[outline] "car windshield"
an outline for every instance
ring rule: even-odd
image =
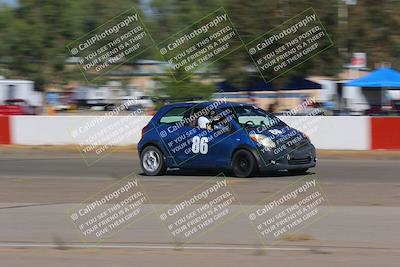
[[[287,125],[274,115],[254,106],[236,106],[238,107],[233,107],[236,121],[242,126],[247,127],[252,127],[265,126],[269,127],[278,125],[283,126]]]

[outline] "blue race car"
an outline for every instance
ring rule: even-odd
[[[138,150],[142,169],[146,175],[154,176],[164,174],[168,168],[214,170],[231,171],[238,177],[250,177],[255,175],[260,171],[287,170],[293,174],[299,174],[306,173],[309,168],[316,167],[316,151],[307,136],[301,132],[288,126],[277,117],[255,106],[249,104],[235,103],[223,101],[208,101],[206,102],[197,102],[177,103],[163,106],[151,120],[142,130],[142,137],[138,145]]]

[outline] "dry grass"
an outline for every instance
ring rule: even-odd
[[[317,150],[317,156],[321,158],[364,158],[369,159],[367,158],[376,159],[400,159],[400,150],[369,150],[365,151],[351,150]]]
[[[288,234],[283,236],[278,240],[287,241],[304,241],[315,240],[312,236],[305,234],[297,234],[293,233],[295,234]]]

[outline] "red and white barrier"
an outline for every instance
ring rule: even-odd
[[[371,144],[370,149],[376,150],[377,149],[400,149],[400,117],[389,117],[383,118],[373,117],[370,119],[371,123],[370,133],[371,135]]]
[[[101,131],[108,128],[109,126],[113,126],[113,129],[104,132],[104,135],[116,134],[114,132],[128,124],[128,128],[121,129],[123,133],[130,133],[126,137],[120,138],[115,138],[115,145],[128,145],[137,144],[140,140],[142,128],[147,125],[151,118],[150,116],[137,116],[133,117],[125,116],[108,117],[94,116],[10,116],[10,123],[12,144],[25,145],[66,145],[88,143],[87,139],[93,137]],[[115,122],[120,122],[120,125],[115,125]],[[96,141],[101,139],[98,135]],[[121,133],[119,133],[117,137],[121,137]],[[78,134],[74,135],[77,130]]]
[[[11,144],[11,133],[10,128],[9,117],[5,116],[0,116],[0,144]]]
[[[395,149],[400,149],[400,118],[394,117],[371,117],[339,116],[323,116],[321,117],[282,117],[281,119],[291,126],[304,132],[310,136],[311,140],[318,149],[347,150]],[[85,125],[89,125],[97,117],[91,116],[0,116],[0,144],[35,145],[62,145],[77,144],[83,141],[78,138],[73,136],[73,131]],[[115,145],[129,145],[136,144],[140,140],[141,130],[150,120],[151,116],[144,116],[140,117],[131,117],[127,119],[129,127],[125,130],[132,133],[126,138],[122,138],[115,143]],[[100,129],[108,126],[121,117],[109,117],[97,125]],[[306,125],[302,121],[307,122],[314,120],[312,124]]]
[[[369,117],[337,116],[308,116],[304,117],[294,116],[289,117],[280,117],[285,123],[307,134],[316,148],[320,149],[341,150],[369,150],[371,140],[369,132],[370,122]]]

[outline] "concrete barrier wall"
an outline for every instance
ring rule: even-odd
[[[140,140],[141,130],[150,120],[151,116],[138,116],[134,117],[126,116],[109,117],[89,116],[14,116],[6,117],[2,116],[0,120],[0,143],[7,144],[30,145],[58,145],[102,143],[112,140],[114,145],[127,145],[136,144]],[[390,149],[400,149],[399,139],[400,123],[400,118],[382,118],[339,116],[319,116],[299,117],[281,117],[287,124],[306,133],[318,149],[351,150]]]
[[[104,143],[105,138],[109,137],[114,139],[115,145],[128,145],[137,144],[140,140],[142,128],[147,125],[151,118],[150,116],[137,116],[133,117],[127,116],[106,117],[86,116],[11,116],[11,123],[12,143],[22,145],[58,145],[81,144],[89,144],[97,142],[100,144]]]
[[[370,150],[370,121],[369,117],[340,116],[308,116],[300,117],[294,116],[292,117],[281,117],[282,120],[290,126],[295,128],[303,132],[308,135],[312,142],[318,149],[359,150]]]

